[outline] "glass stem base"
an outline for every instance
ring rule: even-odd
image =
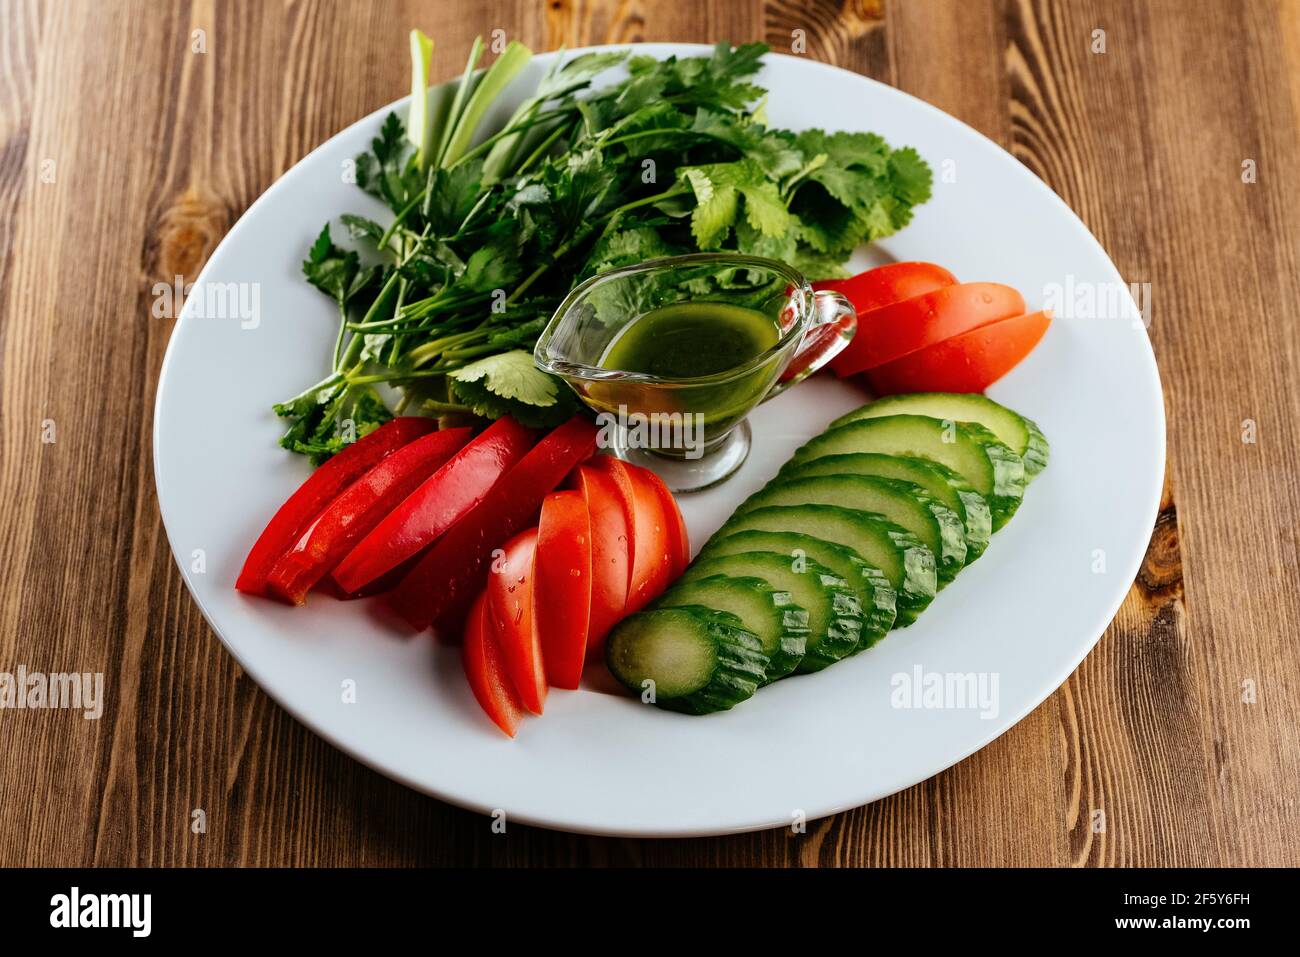
[[[621,429],[617,431],[611,452],[622,460],[647,468],[655,472],[674,493],[699,491],[717,484],[732,475],[747,459],[752,443],[751,429],[747,420],[743,420],[727,433],[705,448],[698,458],[668,455],[649,449],[627,446],[625,435]]]

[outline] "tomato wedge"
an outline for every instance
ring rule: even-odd
[[[625,462],[612,455],[598,455],[589,463],[591,467],[598,468],[613,479],[620,506],[623,513],[626,539],[625,544],[629,557],[626,570],[627,574],[626,590],[630,593],[635,571],[636,539],[636,494],[630,466]]]
[[[574,467],[594,454],[598,430],[588,419],[578,414],[548,434],[506,473],[473,508],[464,514],[421,558],[416,566],[390,595],[390,603],[412,626],[422,630],[437,620],[450,624],[466,611],[484,575],[490,551],[526,527],[539,510],[543,497],[555,488]]]
[[[333,577],[346,592],[356,592],[425,548],[482,500],[502,475],[524,456],[535,441],[535,433],[506,416],[496,421],[429,477],[358,543],[337,567]]]
[[[641,469],[643,479],[653,487],[658,495],[666,521],[666,529],[668,537],[668,549],[671,560],[670,571],[670,579],[674,580],[681,575],[689,564],[691,555],[688,531],[679,507],[671,492],[656,473],[647,469]]]
[[[527,710],[541,715],[548,687],[539,637],[534,624],[533,570],[539,529],[531,528],[514,537],[504,546],[503,556],[493,559],[486,588],[488,620],[497,638],[507,674],[520,701]]]
[[[1024,298],[1011,287],[994,283],[966,283],[942,288],[929,293],[877,309],[860,318],[855,343],[860,341],[854,362],[843,364],[838,371],[844,375],[873,368],[992,322],[1021,315],[1025,310]]]
[[[488,717],[504,732],[513,738],[524,709],[506,674],[501,651],[486,615],[486,595],[478,595],[467,618],[462,653],[464,670],[474,696]]]
[[[268,593],[294,604],[302,604],[310,590],[347,555],[355,543],[383,519],[436,469],[451,457],[471,437],[468,427],[435,432],[417,439],[383,459],[344,490],[321,514],[273,567],[268,577]]]
[[[949,271],[936,264],[923,262],[898,262],[872,269],[846,279],[814,282],[814,289],[828,289],[840,292],[852,302],[859,316],[859,334],[829,364],[837,375],[844,376],[863,368],[859,354],[866,346],[856,343],[862,332],[862,317],[879,308],[910,299],[956,284],[957,280]]]
[[[584,663],[592,602],[592,547],[591,518],[582,492],[570,490],[552,493],[544,499],[539,523],[532,586],[538,599],[533,606],[533,620],[540,644],[547,678],[552,686],[575,690],[579,685]]]
[[[437,424],[431,419],[399,416],[344,448],[316,469],[276,512],[251,549],[235,584],[237,590],[251,594],[265,594],[268,576],[273,566],[339,493],[382,459],[414,440],[435,430]]]
[[[657,490],[647,477],[648,470],[630,465],[634,497],[635,528],[632,575],[624,614],[631,614],[640,610],[662,593],[669,583],[676,560],[675,548],[670,546],[669,521]]]
[[[624,616],[631,562],[628,544],[630,534],[617,482],[608,472],[590,465],[583,465],[576,471],[574,481],[587,506],[591,530],[592,571],[591,600],[587,645],[589,650],[601,647],[610,628]]]
[[[1036,345],[1046,331],[1051,320],[1051,312],[1041,311],[985,325],[968,333],[954,337],[869,371],[867,377],[874,391],[879,395],[915,392],[981,392],[1020,362]]]

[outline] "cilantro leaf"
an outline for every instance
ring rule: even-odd
[[[536,367],[531,352],[512,350],[479,360],[448,374],[449,385],[455,397],[479,415],[495,419],[508,414],[529,427],[542,427],[556,424],[572,415],[573,403],[571,393],[559,381]]]

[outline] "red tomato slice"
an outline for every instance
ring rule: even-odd
[[[491,551],[533,522],[545,495],[554,490],[574,467],[595,453],[597,428],[584,416],[577,415],[548,434],[512,468],[422,556],[417,564],[390,596],[390,604],[413,626],[422,630],[436,620],[446,623],[455,622],[466,610],[483,578]]]
[[[842,292],[853,304],[859,316],[859,335],[861,335],[862,317],[876,309],[923,295],[957,283],[956,278],[947,270],[935,264],[922,262],[900,262],[878,267],[843,280],[827,280],[814,283],[815,290],[828,289]],[[863,367],[857,354],[866,346],[856,345],[854,340],[828,363],[837,375],[844,376]]]
[[[507,674],[523,706],[535,714],[541,715],[548,687],[539,637],[534,625],[533,568],[539,530],[533,528],[522,532],[505,545],[500,556],[494,555],[487,582],[487,618],[498,640]]]
[[[626,546],[629,556],[626,586],[630,594],[635,570],[636,540],[636,493],[630,467],[626,462],[612,455],[598,455],[592,459],[591,465],[602,470],[614,480],[623,514],[626,531]]]
[[[514,737],[524,709],[507,676],[501,652],[486,615],[486,596],[481,594],[474,602],[467,619],[463,642],[463,665],[471,689],[476,699],[489,718],[510,737]]]
[[[275,564],[268,577],[268,592],[295,604],[302,604],[310,590],[347,555],[354,545],[384,518],[436,469],[451,457],[471,436],[468,427],[431,433],[412,442],[380,461],[339,495],[306,530],[298,541]]]
[[[917,392],[981,392],[1020,362],[1035,346],[1042,337],[1051,321],[1051,312],[1042,311],[992,323],[911,354],[869,371],[866,376],[877,395]]]
[[[632,577],[624,614],[631,614],[640,610],[664,591],[670,581],[677,559],[676,546],[670,544],[669,518],[655,486],[647,477],[650,473],[644,468],[628,466],[634,490],[635,524]]]
[[[989,323],[1023,314],[1025,310],[1024,298],[1011,287],[994,283],[967,283],[942,288],[927,294],[880,308],[860,317],[854,343],[860,342],[854,362],[841,366],[839,371],[844,375],[873,368]]]
[[[359,542],[337,567],[333,577],[346,592],[356,592],[424,549],[483,499],[502,475],[524,456],[535,441],[535,434],[507,416],[496,421],[418,487]]]
[[[669,553],[672,559],[671,565],[670,578],[674,580],[684,572],[690,561],[691,552],[687,528],[677,503],[671,492],[656,473],[647,469],[641,469],[642,477],[656,490],[665,516],[668,539]]]
[[[538,635],[547,678],[552,686],[574,690],[579,686],[585,657],[592,602],[592,540],[590,515],[583,492],[570,490],[552,493],[543,500],[537,536],[536,556],[533,573],[533,590],[536,597],[533,608],[534,626]]]
[[[631,559],[628,547],[629,531],[616,481],[610,474],[591,465],[582,465],[575,473],[575,485],[582,493],[590,515],[592,563],[591,605],[588,634],[588,650],[602,646],[609,629],[624,616]]]
[[[399,416],[339,451],[313,472],[273,516],[252,548],[234,586],[240,591],[251,594],[265,594],[268,576],[273,566],[329,504],[350,484],[384,458],[414,440],[435,430],[437,424],[431,419]]]

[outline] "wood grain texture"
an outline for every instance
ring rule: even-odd
[[[667,5],[640,0],[305,2],[0,0],[0,568],[0,669],[104,671],[111,706],[100,722],[53,711],[0,712],[0,865],[674,864],[678,865],[1119,865],[1300,864],[1299,628],[1300,376],[1300,124],[1300,1],[1186,4],[1177,0],[736,0]],[[453,76],[473,35],[499,29],[539,50],[609,41],[758,39],[872,76],[929,100],[999,142],[1058,192],[1098,236],[1127,280],[1151,283],[1152,332],[1167,394],[1171,481],[1143,570],[1105,638],[1061,689],[1003,738],[945,773],[874,805],[790,831],[693,841],[633,841],[584,838],[515,826],[494,836],[487,820],[422,797],[367,770],[305,731],[251,683],[207,628],[173,566],[155,505],[150,446],[153,393],[172,321],[151,316],[153,283],[194,276],[229,226],[273,180],[334,132],[405,91],[405,32],[413,24],[438,37],[434,73]],[[192,809],[206,811],[207,834],[190,833]]]

